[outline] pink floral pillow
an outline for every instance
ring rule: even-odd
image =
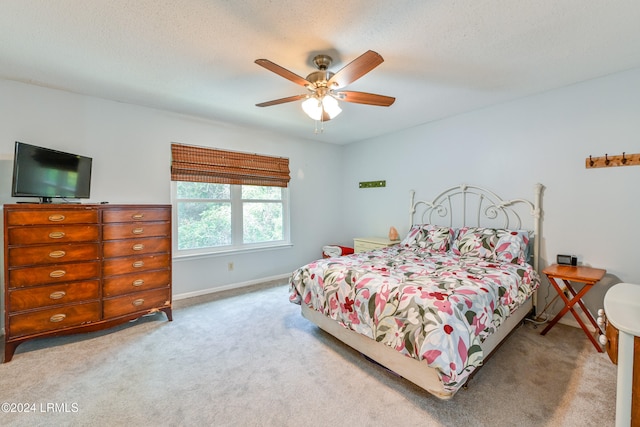
[[[452,252],[457,255],[468,257],[476,257],[494,260],[495,256],[495,247],[498,240],[494,229],[473,227],[464,227],[458,230],[457,235],[453,243]]]
[[[492,261],[522,264],[526,262],[529,242],[529,236],[527,231],[518,231],[502,229],[483,228],[473,227],[462,227],[458,232],[452,246],[453,253],[460,256],[485,258]]]
[[[419,225],[414,225],[401,243],[402,246],[415,246],[426,249],[432,252],[447,252],[450,248],[451,242],[454,235],[454,230],[448,227],[438,226],[430,224],[421,224]]]
[[[496,230],[496,234],[498,238],[495,251],[496,261],[520,264],[523,264],[527,262],[529,243],[529,233],[526,231],[502,230]]]

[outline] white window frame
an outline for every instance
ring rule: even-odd
[[[242,185],[238,184],[231,184],[230,193],[231,199],[214,200],[218,202],[231,202],[231,237],[232,243],[228,245],[193,249],[178,249],[179,230],[178,213],[178,203],[185,201],[196,202],[200,200],[186,199],[178,199],[177,194],[177,181],[171,181],[171,198],[173,217],[173,233],[172,246],[174,258],[219,255],[242,252],[276,249],[292,245],[290,237],[290,214],[289,191],[288,187],[280,187],[282,196],[281,200],[265,199],[245,199],[249,203],[275,203],[282,204],[283,224],[283,240],[255,243],[243,243],[243,210]],[[202,200],[203,203],[210,203],[211,200]]]

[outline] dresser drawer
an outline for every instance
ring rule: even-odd
[[[124,222],[139,221],[169,221],[171,218],[171,213],[170,209],[162,208],[143,208],[111,209],[105,210],[103,213],[103,222],[106,223]]]
[[[103,296],[108,297],[157,288],[166,287],[171,284],[171,270],[156,271],[137,273],[117,276],[109,278],[105,278],[103,282]]]
[[[364,252],[382,248],[382,247],[386,247],[379,244],[367,242],[355,242],[354,247],[354,252],[358,253],[359,252]]]
[[[99,237],[99,225],[73,225],[59,226],[41,226],[10,228],[8,231],[8,245],[48,244],[74,242],[98,241]]]
[[[100,264],[98,260],[93,262],[62,264],[63,265],[50,265],[38,267],[32,267],[13,269],[8,270],[8,283],[10,288],[19,288],[51,283],[60,283],[72,281],[99,278],[100,274]]]
[[[76,261],[87,261],[99,259],[99,247],[98,243],[86,243],[82,244],[76,244],[36,246],[13,247],[8,249],[8,257],[9,265],[14,266],[61,263]]]
[[[170,239],[150,238],[152,239],[136,239],[105,242],[103,246],[103,256],[106,258],[110,258],[143,254],[169,252],[170,250]]]
[[[170,306],[171,302],[171,292],[170,288],[165,288],[131,294],[111,299],[105,299],[103,302],[103,310],[105,318],[115,317],[150,309]]]
[[[160,254],[158,255],[151,255],[112,259],[105,259],[103,263],[103,273],[104,277],[154,270],[167,269],[170,264],[170,254]]]
[[[99,296],[99,280],[71,283],[38,287],[32,288],[25,288],[9,291],[9,309],[13,312],[49,306],[92,300],[98,300]]]
[[[100,302],[92,302],[90,303],[78,304],[12,315],[9,316],[8,329],[8,335],[14,337],[50,331],[92,322],[96,322],[100,320]]]
[[[171,227],[169,222],[150,222],[148,223],[136,223],[114,224],[103,225],[103,240],[111,240],[146,237],[171,237]]]
[[[22,225],[66,224],[94,223],[98,223],[98,211],[95,209],[80,210],[76,209],[72,210],[56,209],[46,210],[32,209],[27,210],[10,210],[6,212],[6,222],[7,226]]]
[[[371,238],[354,238],[354,252],[361,252],[370,251],[387,247],[393,246],[401,242],[399,241],[392,241],[386,238],[369,237]]]

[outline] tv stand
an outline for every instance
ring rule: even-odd
[[[5,341],[4,362],[9,362],[19,344],[35,338],[99,331],[161,310],[172,321],[171,248],[171,205],[154,205],[42,204],[4,204],[4,299]]]

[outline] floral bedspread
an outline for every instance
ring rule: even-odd
[[[339,322],[345,327],[385,344],[412,358],[424,360],[438,371],[447,391],[454,392],[464,384],[470,373],[482,364],[483,354],[479,344],[540,286],[538,275],[529,264],[494,262],[481,258],[456,256],[452,252],[436,253],[423,248],[395,246],[373,251],[315,261],[295,271],[292,275],[290,285],[290,301],[299,304],[303,302],[310,307]]]

